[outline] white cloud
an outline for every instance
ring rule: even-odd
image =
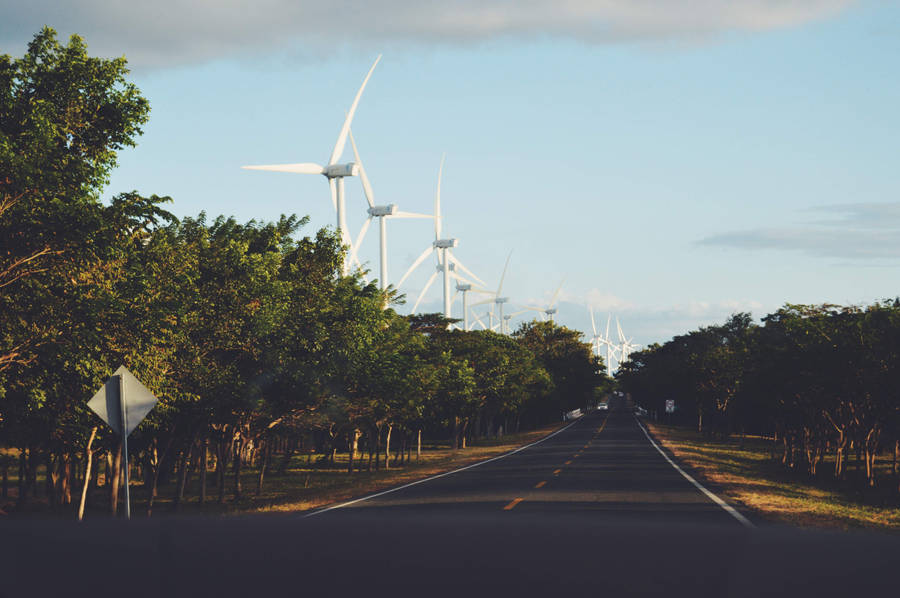
[[[701,37],[728,31],[756,31],[795,26],[834,15],[856,0],[388,0],[374,1],[326,0],[158,0],[152,3],[100,0],[28,0],[0,0],[0,46],[6,51],[21,47],[45,23],[65,34],[78,33],[85,37],[94,53],[105,55],[126,55],[134,67],[158,67],[198,62],[256,49],[260,50],[298,45],[308,51],[329,54],[342,45],[382,45],[395,42],[421,44],[454,44],[508,37],[558,36],[598,43],[633,40]]]

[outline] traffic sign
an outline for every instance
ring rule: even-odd
[[[158,400],[123,364],[94,396],[87,405],[118,434],[122,436],[122,425],[123,419],[121,406],[123,396],[125,406],[126,436],[130,434],[155,406]]]
[[[126,518],[130,518],[130,499],[127,437],[157,404],[158,400],[123,364],[105,383],[103,387],[88,401],[88,406],[116,432],[122,437],[122,453],[123,459]]]
[[[666,400],[665,403],[665,412],[668,414],[674,413],[675,409],[675,401],[673,400]]]

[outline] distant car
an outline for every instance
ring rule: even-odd
[[[607,411],[608,409],[608,404],[606,403],[599,403],[597,406],[597,410],[603,411]]]

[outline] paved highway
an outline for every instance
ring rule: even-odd
[[[314,515],[318,517],[340,517],[351,510],[366,510],[369,516],[400,517],[424,513],[440,513],[449,515],[504,512],[507,517],[515,515],[561,515],[588,518],[595,523],[652,523],[656,522],[730,526],[743,524],[701,491],[673,467],[650,442],[634,416],[630,412],[614,407],[612,411],[590,413],[555,435],[507,457]]]
[[[0,597],[56,595],[135,596],[471,596],[859,596],[894,594],[900,557],[900,538],[892,535],[806,531],[741,522],[741,513],[729,513],[676,470],[653,445],[629,412],[618,410],[588,415],[553,436],[513,454],[374,497],[303,516],[259,516],[235,518],[166,518],[128,522],[95,520],[81,525],[56,521],[11,521],[0,525]]]

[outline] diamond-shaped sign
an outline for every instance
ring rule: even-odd
[[[124,394],[124,398],[126,417],[126,435],[130,434],[155,406],[158,400],[123,364],[104,385],[88,402],[88,406],[118,434],[122,434],[122,419],[120,395],[120,387]]]

